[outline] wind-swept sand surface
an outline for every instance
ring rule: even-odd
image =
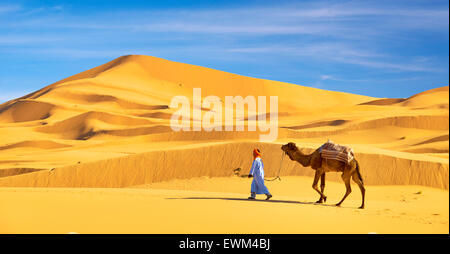
[[[0,232],[28,233],[65,232],[96,233],[187,233],[191,232],[206,233],[370,233],[448,233],[449,143],[449,91],[447,86],[426,91],[407,98],[378,98],[324,90],[280,82],[251,78],[197,66],[169,61],[149,56],[123,56],[108,63],[57,82],[33,93],[0,105]],[[170,127],[170,118],[175,109],[169,107],[171,99],[178,94],[192,98],[193,88],[202,88],[202,98],[212,94],[222,99],[226,96],[278,96],[278,139],[273,142],[258,142],[261,132],[218,131],[174,132]],[[305,152],[311,152],[329,139],[340,144],[351,146],[355,151],[367,189],[366,210],[357,210],[361,195],[356,187],[341,208],[328,206],[338,201],[344,193],[344,185],[338,173],[328,173],[326,192],[329,198],[327,205],[312,205],[318,196],[311,187],[314,171],[282,157],[281,144],[294,141]],[[250,181],[233,176],[232,170],[240,166],[247,173],[251,164],[251,152],[254,147],[261,148],[267,177],[275,177],[280,169],[283,180],[267,183],[276,198],[270,202],[246,202]],[[268,223],[257,229],[249,219],[256,213]],[[245,126],[249,124],[250,115],[245,111]],[[203,114],[211,109],[202,108]]]
[[[310,177],[285,177],[280,181],[269,182],[268,186],[275,195],[273,200],[267,201],[260,200],[252,201],[247,199],[250,179],[236,178],[201,178],[164,182],[136,188],[99,188],[0,188],[0,203],[9,205],[2,207],[0,233],[175,233],[348,233],[407,233],[448,233],[449,196],[447,191],[421,186],[368,186],[367,191],[368,204],[365,210],[355,209],[360,203],[360,194],[355,191],[341,208],[331,205],[340,199],[345,190],[343,184],[331,182],[327,185],[329,204],[320,205],[314,204],[318,194],[310,187],[311,181]]]

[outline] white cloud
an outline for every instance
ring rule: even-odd
[[[385,61],[381,61],[369,59],[337,57],[336,57],[331,59],[336,60],[334,61],[345,63],[357,65],[374,68],[388,69],[397,71],[401,71],[424,72],[439,72],[444,71],[440,68],[436,68],[410,64],[411,63],[397,63]]]
[[[324,61],[350,64],[373,68],[398,71],[429,72],[436,72],[443,71],[442,69],[433,67],[426,66],[423,64],[428,64],[425,60],[421,61],[412,61],[409,59],[396,59],[397,57],[390,55],[376,52],[373,50],[366,50],[350,44],[342,43],[312,43],[310,44],[306,44],[296,47],[284,47],[280,45],[273,46],[241,48],[235,48],[229,49],[226,51],[237,53],[280,54],[285,54],[293,56],[300,56]],[[327,77],[329,80],[332,76],[325,76],[324,81]],[[419,57],[418,59],[428,59]]]
[[[321,75],[320,78],[322,80],[334,80],[335,78],[333,76],[329,75]]]

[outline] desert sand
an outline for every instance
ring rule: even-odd
[[[426,91],[407,98],[378,98],[318,89],[305,86],[248,77],[148,56],[122,56],[105,64],[59,81],[33,93],[0,105],[0,233],[318,233],[449,233],[449,90],[447,86]],[[202,96],[278,96],[278,140],[271,142],[259,142],[259,132],[240,131],[204,131],[174,132],[170,127],[170,118],[175,109],[169,107],[171,99],[178,94],[192,98],[193,88],[202,88]],[[329,139],[352,147],[359,162],[366,187],[366,209],[359,211],[360,194],[357,186],[340,208],[332,206],[344,195],[345,188],[338,173],[327,173],[327,204],[315,205],[318,195],[311,187],[314,171],[283,157],[280,144],[294,142],[305,152],[311,152]],[[248,172],[252,159],[251,152],[254,147],[261,148],[267,178],[276,176],[280,168],[282,181],[266,182],[274,197],[271,201],[247,201],[251,180],[234,176],[232,170],[239,167]],[[265,220],[264,224],[255,228],[250,217]]]

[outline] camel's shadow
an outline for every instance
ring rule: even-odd
[[[329,204],[312,202],[296,201],[288,200],[270,200],[256,199],[252,200],[247,198],[238,198],[218,197],[187,197],[183,198],[165,198],[175,200],[175,199],[196,200],[224,200],[231,201],[252,202],[259,202],[278,203],[291,204],[312,205],[329,207],[344,208],[353,208],[351,207],[337,207],[337,206],[333,204]]]

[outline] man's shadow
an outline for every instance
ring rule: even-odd
[[[333,204],[329,204],[312,202],[293,201],[289,200],[272,200],[256,199],[240,198],[236,198],[216,197],[187,197],[183,198],[165,198],[168,199],[175,200],[175,199],[196,200],[226,200],[231,201],[252,202],[261,202],[278,203],[293,204],[310,205],[314,205],[332,207],[337,207]],[[338,207],[340,208],[351,208],[349,207]]]

